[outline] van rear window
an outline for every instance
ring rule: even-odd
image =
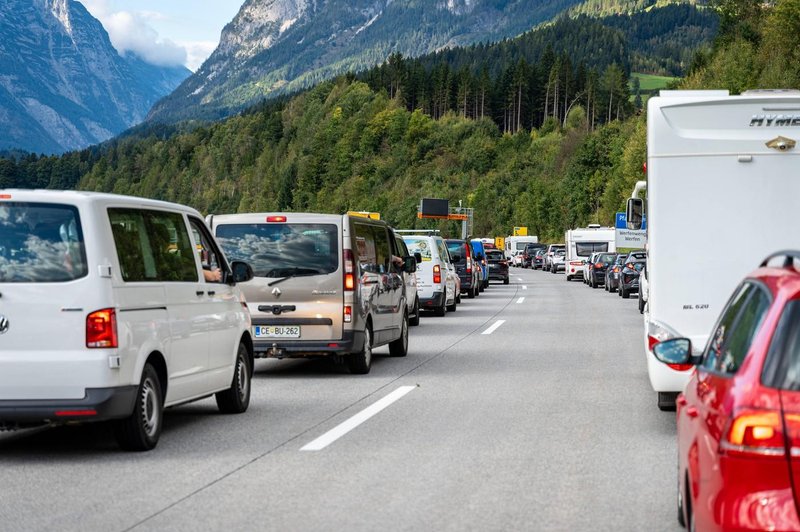
[[[43,203],[9,202],[0,204],[0,282],[15,283],[47,283],[71,281],[86,276],[88,270],[83,237],[79,214],[76,207],[67,205]]]
[[[583,243],[575,243],[577,256],[584,257],[589,257],[592,253],[597,252],[608,252],[609,242],[585,242]]]
[[[339,264],[338,227],[333,224],[260,224],[221,224],[216,227],[215,232],[218,241],[229,259],[245,261],[250,264],[257,277],[279,277],[329,274],[338,270]]]

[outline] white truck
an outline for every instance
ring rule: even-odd
[[[616,252],[616,234],[614,228],[602,227],[597,224],[591,224],[587,227],[568,230],[565,234],[566,251],[565,268],[566,280],[570,281],[576,277],[583,277],[583,265],[593,252]]]
[[[505,239],[505,255],[508,261],[513,261],[514,256],[521,254],[524,250],[527,243],[538,243],[538,236],[507,236]]]
[[[658,394],[658,407],[663,410],[674,410],[677,393],[683,391],[691,375],[692,366],[668,366],[657,361],[652,353],[654,344],[675,337],[689,337],[693,345],[702,348],[729,296],[744,276],[755,268],[768,255],[779,250],[800,248],[797,213],[800,202],[800,153],[795,149],[796,139],[800,137],[800,91],[750,91],[731,97],[727,91],[661,91],[660,96],[649,99],[647,133],[648,303],[644,318],[644,346],[651,385]],[[639,229],[644,201],[638,198],[630,198],[627,208],[628,229]]]

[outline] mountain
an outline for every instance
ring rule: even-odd
[[[101,142],[142,121],[148,111],[157,100],[170,92],[191,73],[185,67],[162,67],[149,64],[133,54],[122,56],[114,49],[101,23],[90,15],[83,5],[73,0],[2,0],[3,8],[0,12],[0,127],[5,133],[0,139],[0,149],[21,149],[34,152],[57,153],[81,148]]]
[[[224,28],[219,46],[206,62],[172,94],[158,103],[147,118],[154,122],[170,122],[194,118],[215,119],[230,115],[263,98],[308,87],[343,72],[362,70],[381,63],[394,51],[409,56],[418,56],[448,47],[497,40],[517,35],[542,22],[549,20],[579,0],[247,0],[231,23]]]

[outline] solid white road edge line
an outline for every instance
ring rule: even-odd
[[[520,304],[524,302],[525,298],[526,297],[521,297],[517,300],[517,304]]]
[[[299,451],[318,451],[323,449],[360,425],[418,387],[414,386],[402,386],[360,412],[311,442],[302,447]]]
[[[495,323],[483,332],[482,331],[482,335],[489,335],[493,333],[496,330],[504,323],[505,323],[505,320],[497,320]]]

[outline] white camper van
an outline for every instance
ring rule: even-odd
[[[570,281],[576,277],[583,277],[583,263],[595,252],[616,252],[616,240],[615,229],[594,224],[590,224],[587,228],[581,228],[569,230],[565,233],[566,251],[565,268],[566,280]]]
[[[694,346],[703,347],[716,320],[741,278],[758,265],[762,258],[776,251],[800,247],[797,217],[800,186],[797,171],[800,166],[800,154],[794,145],[800,134],[800,91],[749,91],[739,96],[729,96],[728,91],[661,91],[660,97],[649,99],[647,135],[648,309],[645,313],[645,350],[650,381],[658,396],[658,407],[664,410],[672,409],[678,392],[684,390],[693,366],[668,366],[657,361],[651,351],[654,344],[673,337],[689,337]],[[628,203],[629,229],[636,229],[642,213],[643,200],[631,199]]]
[[[505,255],[509,262],[513,260],[514,256],[522,254],[527,243],[538,243],[538,236],[509,236],[505,238]]]

